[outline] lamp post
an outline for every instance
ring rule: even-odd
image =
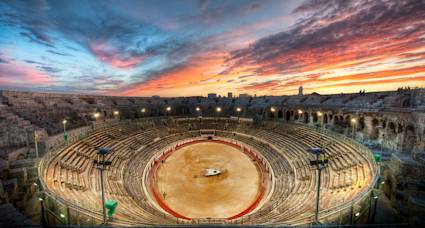
[[[119,111],[115,110],[113,113],[113,114],[116,119],[119,115]]]
[[[315,155],[316,155],[316,160],[311,160],[310,163],[311,166],[316,167],[318,173],[317,186],[316,202],[315,219],[315,223],[318,224],[319,224],[319,214],[320,196],[321,176],[321,171],[325,168],[325,164],[329,163],[327,159],[320,159],[320,155],[323,153],[323,149],[321,148],[311,148],[307,150],[307,151]]]
[[[240,116],[240,112],[243,110],[239,107],[236,108],[238,120],[239,122]]]
[[[146,112],[146,108],[142,108],[141,111],[143,119]]]
[[[63,126],[63,131],[65,135],[66,132],[66,127],[67,121],[65,118],[62,122]]]
[[[272,116],[273,120],[275,116],[274,115],[274,114],[276,110],[273,106],[272,108],[271,106],[270,111],[272,113],[273,117]]]
[[[102,203],[103,219],[103,223],[101,224],[107,224],[106,217],[105,199],[104,184],[103,172],[106,168],[106,167],[111,165],[112,162],[110,161],[106,161],[105,159],[106,155],[110,152],[110,149],[106,148],[100,148],[98,152],[98,159],[93,161],[100,173],[100,179],[101,191]]]
[[[222,110],[222,108],[220,107],[216,107],[216,114],[217,120]]]
[[[200,107],[196,107],[196,111],[198,114],[198,116],[202,116],[201,112],[201,108]]]
[[[65,118],[62,122],[63,126],[63,132],[64,136],[63,134],[64,140],[65,140],[67,145],[68,145],[68,140],[69,142],[68,136],[66,132],[66,127],[67,121]]]
[[[297,110],[298,114],[298,117],[299,115],[298,120],[300,120],[303,113],[304,112],[300,109]]]
[[[101,113],[97,112],[93,114],[93,116],[95,119],[95,123],[97,123],[99,116],[100,118],[100,114]],[[93,128],[95,128],[95,125],[98,125],[96,124],[93,124]]]
[[[37,132],[38,131],[34,131],[34,138],[35,148],[36,158],[39,158],[38,143],[39,136]]]
[[[168,116],[171,110],[171,108],[169,105],[167,108],[166,106],[166,110],[167,116]]]
[[[357,119],[355,118],[351,118],[352,128],[352,137],[355,138],[355,131],[357,123]]]
[[[323,122],[323,117],[322,119],[323,115],[323,114],[320,110],[319,112],[318,110],[317,115],[319,117],[319,121],[321,124],[322,129],[324,124]]]

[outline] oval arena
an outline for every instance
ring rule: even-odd
[[[345,213],[351,206],[346,203],[356,204],[364,199],[376,181],[377,167],[369,150],[354,141],[343,136],[321,129],[314,129],[305,125],[293,123],[267,122],[255,123],[250,119],[227,118],[163,118],[126,120],[96,125],[89,134],[75,136],[76,140],[46,154],[40,162],[39,169],[41,180],[45,193],[82,214],[89,220],[102,221],[100,175],[94,160],[99,160],[99,150],[104,147],[111,151],[104,158],[111,163],[104,172],[105,199],[118,201],[117,211],[110,223],[118,225],[201,224],[205,223],[238,224],[300,225],[310,223],[314,221],[318,171],[310,162],[316,159],[316,155],[309,152],[311,148],[323,148],[323,155],[328,163],[321,173],[320,220],[330,222],[336,221],[341,213]],[[206,175],[207,169],[216,170],[219,174],[210,176]]]

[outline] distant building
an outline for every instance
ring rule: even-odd
[[[233,97],[233,93],[232,92],[228,92],[228,98],[232,98]]]
[[[160,96],[158,95],[153,95],[152,98],[155,99],[160,99]]]
[[[213,99],[217,98],[217,94],[215,93],[209,93],[208,95],[208,99]]]
[[[247,98],[250,96],[248,94],[244,93],[242,94],[241,95],[240,93],[239,98]]]
[[[303,88],[301,85],[299,88],[298,96],[303,96]]]

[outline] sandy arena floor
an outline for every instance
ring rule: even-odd
[[[186,146],[175,152],[160,166],[157,172],[157,180],[156,184],[157,192],[160,193],[163,200],[172,210],[184,216],[191,218],[227,218],[237,214],[248,208],[255,200],[259,191],[260,177],[259,172],[254,164],[246,154],[231,146],[219,143],[209,142],[202,142],[195,144]],[[221,171],[221,175],[217,176],[204,177],[205,168],[216,168]]]

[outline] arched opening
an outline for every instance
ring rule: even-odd
[[[402,133],[403,131],[403,125],[400,123],[397,124],[396,133]]]
[[[348,127],[351,126],[351,116],[349,115],[348,114],[345,118],[345,120],[343,125],[344,127]]]
[[[396,134],[396,127],[394,123],[393,122],[389,122],[388,127],[388,132],[392,134]]]
[[[411,152],[416,143],[416,140],[415,129],[413,125],[408,125],[406,128],[405,133],[403,145],[403,149],[401,149],[405,152]]]
[[[358,130],[362,131],[363,129],[364,131],[365,126],[365,122],[364,117],[360,117],[358,123],[358,127],[357,125]]]
[[[283,118],[283,114],[282,110],[279,110],[278,113],[278,118],[281,119]]]
[[[313,114],[313,121],[315,124],[318,120],[318,117],[316,112],[313,112],[312,116]]]
[[[323,123],[326,124],[328,123],[328,116],[326,113],[323,118]]]
[[[286,111],[285,119],[288,121],[289,121],[291,116],[290,111]]]
[[[308,123],[309,121],[309,113],[305,112],[304,115],[304,123]]]
[[[372,123],[371,136],[370,134],[371,139],[377,139],[379,135],[379,129],[376,127],[380,124],[379,123],[378,119],[374,118],[372,121]]]

